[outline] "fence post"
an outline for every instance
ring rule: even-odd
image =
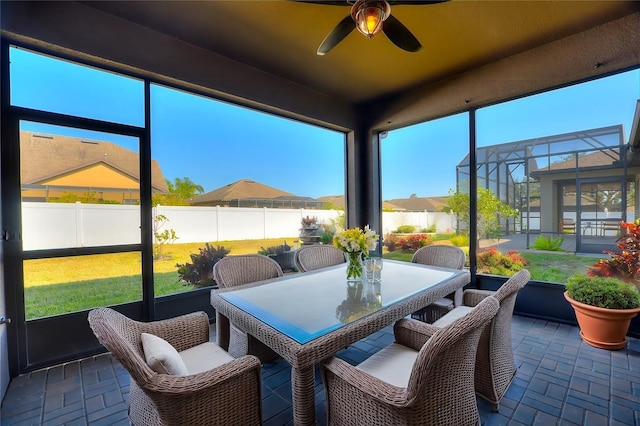
[[[82,207],[80,201],[75,201],[75,218],[76,234],[76,238],[75,247],[78,248],[83,246],[82,223]]]

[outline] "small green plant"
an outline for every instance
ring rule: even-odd
[[[524,268],[526,264],[526,260],[519,256],[518,252],[512,251],[505,254],[494,247],[479,252],[477,256],[477,272],[506,276],[511,276]]]
[[[632,285],[615,278],[595,276],[591,277],[581,274],[577,274],[572,276],[567,280],[566,287],[567,292],[570,297],[578,302],[597,307],[612,309],[631,309],[640,307],[640,291]]]
[[[469,236],[467,235],[457,235],[452,237],[448,240],[452,243],[451,244],[457,247],[469,247]]]
[[[415,230],[415,226],[411,225],[401,225],[397,227],[396,232],[397,233],[413,233]]]
[[[541,235],[536,238],[533,244],[533,248],[538,250],[553,251],[566,251],[561,248],[564,241],[564,237],[559,237],[555,238],[552,236],[546,237]]]
[[[153,219],[153,233],[154,237],[153,250],[153,259],[156,260],[164,259],[162,248],[164,244],[170,244],[176,241],[178,237],[174,229],[166,229],[161,231],[161,228],[170,220],[164,215],[160,214],[156,214],[156,208],[153,209],[154,214]]]
[[[320,237],[320,242],[324,244],[331,244],[333,240],[334,234],[335,233],[330,231],[326,231],[322,233]]]
[[[230,251],[219,245],[215,247],[211,246],[209,243],[205,243],[205,248],[200,248],[197,254],[191,253],[190,256],[192,263],[176,264],[179,279],[184,282],[184,285],[192,285],[198,288],[208,286],[215,286],[215,281],[212,275],[213,267],[219,260],[228,255]]]
[[[422,228],[420,232],[425,233],[435,233],[436,231],[436,225],[434,224],[428,227]]]

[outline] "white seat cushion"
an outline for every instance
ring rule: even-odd
[[[450,324],[456,320],[464,316],[470,312],[474,308],[467,306],[462,305],[462,306],[457,307],[450,311],[442,317],[433,323],[432,325],[438,327],[444,327]]]
[[[442,298],[431,304],[438,307],[446,309],[453,309],[454,305],[454,301],[448,298]]]
[[[408,384],[410,375],[419,352],[405,346],[395,343],[393,343],[373,355],[358,365],[357,368],[385,382],[399,387],[406,388]]]
[[[205,343],[198,345],[180,352],[179,355],[184,363],[189,374],[195,374],[213,369],[235,359],[228,353],[214,343],[212,342],[205,342]]]
[[[180,375],[188,375],[188,369],[177,351],[173,346],[163,339],[152,334],[146,333],[141,333],[141,340],[143,349],[147,363],[152,370],[159,374]]]

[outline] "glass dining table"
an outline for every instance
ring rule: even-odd
[[[455,270],[405,262],[385,260],[380,283],[348,283],[346,277],[346,263],[309,272],[287,275],[280,278],[224,289],[211,290],[211,305],[215,308],[218,345],[225,349],[229,347],[229,327],[230,321],[247,333],[250,339],[257,339],[281,356],[291,365],[293,420],[295,425],[314,425],[315,421],[314,365],[344,348],[447,295],[460,289],[470,282],[470,273],[466,270]]]

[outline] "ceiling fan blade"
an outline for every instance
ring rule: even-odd
[[[317,55],[324,55],[327,53],[355,29],[355,23],[351,17],[351,15],[348,15],[327,35],[319,47],[317,51]]]
[[[411,52],[418,52],[422,47],[420,43],[414,35],[398,20],[392,15],[391,15],[384,21],[382,30],[389,39],[392,42],[401,49]]]

